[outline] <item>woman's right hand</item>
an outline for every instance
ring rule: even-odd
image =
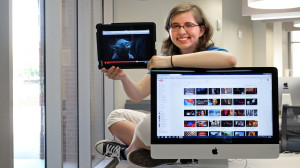
[[[127,74],[123,71],[124,70],[119,68],[119,67],[112,66],[112,67],[108,69],[104,68],[101,69],[102,72],[106,74],[105,75],[109,78],[113,80],[119,80],[123,79],[126,75]]]

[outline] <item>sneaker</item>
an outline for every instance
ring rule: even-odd
[[[176,162],[178,160],[176,159],[155,159],[151,158],[150,150],[145,149],[141,148],[136,150],[135,150],[128,153],[127,158],[129,163],[135,166],[146,167],[154,167],[165,164],[171,164]]]
[[[110,140],[102,140],[98,142],[97,142],[95,146],[96,151],[102,155],[109,157],[115,157],[119,160],[127,160],[123,153],[127,146],[120,143],[116,141]]]

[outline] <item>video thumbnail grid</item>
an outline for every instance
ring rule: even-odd
[[[251,94],[257,94],[257,88],[184,88],[184,94],[187,95],[207,95],[207,94],[211,95],[228,94]]]
[[[188,109],[184,110],[184,116],[190,117],[197,116],[258,116],[258,110],[256,109]]]
[[[184,136],[258,136],[258,131],[184,131]]]
[[[195,127],[192,132],[185,129],[184,136],[257,136],[259,131],[251,130],[253,127],[254,129],[258,127],[258,122],[257,97],[256,99],[257,92],[257,88],[184,88],[184,96],[185,94],[184,105],[185,108],[184,113],[184,127],[186,128]],[[247,97],[248,94],[251,97]],[[196,109],[190,109],[194,107]]]
[[[184,123],[184,127],[258,127],[258,121],[256,120],[185,120]]]

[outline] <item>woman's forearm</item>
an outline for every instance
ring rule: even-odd
[[[132,80],[132,79],[127,76],[126,76],[123,78],[121,80],[122,85],[125,92],[130,99],[135,102],[139,102],[140,101],[146,97],[150,94],[150,75],[146,75],[140,82],[136,82]]]
[[[172,56],[172,62],[174,67],[183,67],[202,68],[225,68],[234,67],[236,64],[236,58],[230,53],[222,51],[201,51],[203,52],[190,53],[192,54],[176,55]]]

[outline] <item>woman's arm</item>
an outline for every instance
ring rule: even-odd
[[[149,95],[150,95],[150,74],[146,74],[139,82],[136,82],[132,80],[128,77],[124,78],[121,80],[123,88],[127,95],[132,101],[137,102],[141,101],[143,99]]]
[[[102,68],[101,71],[106,74],[107,77],[114,80],[120,80],[122,84],[124,90],[127,95],[132,101],[136,102],[140,101],[146,97],[150,94],[150,74],[147,74],[138,82],[133,81],[124,71],[125,70],[118,68],[120,67],[115,68],[114,66],[109,69]]]
[[[172,62],[174,67],[199,68],[225,68],[234,67],[236,64],[236,59],[231,53],[222,51],[201,51],[203,52],[189,53],[191,54],[173,55],[172,58]],[[171,56],[155,56],[153,57],[152,57],[148,64],[148,69],[157,68],[171,68]]]
[[[182,55],[177,55],[173,56],[172,60],[174,67],[184,67],[203,68],[225,68],[234,67],[236,64],[236,60],[234,56],[231,53],[222,51],[202,51],[204,52],[200,52]]]

